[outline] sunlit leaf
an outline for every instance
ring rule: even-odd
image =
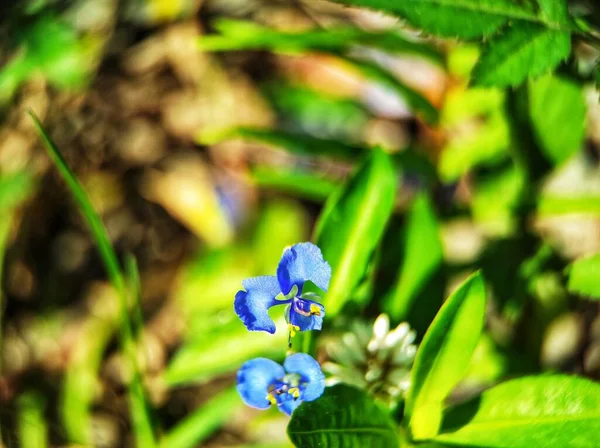
[[[394,286],[390,294],[386,299],[384,306],[390,317],[395,321],[407,320],[409,312],[414,305],[414,301],[427,282],[439,267],[443,260],[443,253],[439,233],[439,228],[432,204],[428,197],[420,194],[414,201],[409,210],[403,236],[403,260]]]
[[[393,448],[398,446],[398,431],[389,415],[382,409],[363,391],[344,385],[337,385],[326,389],[324,394],[314,402],[305,402],[293,413],[287,431],[290,438],[296,447],[336,447],[361,448],[365,447],[380,448]]]
[[[527,377],[506,382],[486,391],[479,397],[468,403],[449,409],[445,415],[443,432],[434,439],[462,446],[500,448],[529,448],[535,446],[574,448],[592,447],[596,445],[600,428],[600,385],[587,379],[558,375],[556,376]]]
[[[413,25],[433,34],[466,39],[490,35],[511,20],[522,19],[556,28],[563,26],[567,28],[566,24],[557,23],[546,16],[536,14],[534,10],[525,7],[525,2],[518,2],[506,0],[409,0],[392,2],[388,0],[334,0],[340,3],[357,6],[362,6],[400,16]]]
[[[543,194],[538,197],[537,213],[541,216],[547,216],[573,214],[582,214],[594,216],[600,216],[600,196],[589,194],[574,195],[554,194]]]
[[[444,148],[439,162],[438,169],[441,178],[446,181],[455,181],[475,167],[482,165],[494,165],[506,158],[509,141],[509,128],[503,114],[499,112],[490,114],[477,130],[457,136],[450,141]]]
[[[34,182],[31,174],[26,171],[20,171],[12,174],[0,175],[0,211],[4,211],[20,204],[23,200],[27,198],[32,191],[34,186]]]
[[[480,337],[484,322],[485,314],[486,293],[483,278],[479,272],[469,277],[448,299],[437,314],[418,349],[411,375],[411,386],[407,394],[406,409],[411,433],[416,440],[430,439],[437,434],[441,423],[444,400],[465,374]]]
[[[564,162],[582,148],[585,132],[586,107],[581,86],[576,82],[554,75],[547,75],[536,80],[530,80],[528,85],[529,111],[533,132],[539,146],[549,160],[556,164]]]
[[[348,300],[366,272],[369,261],[382,235],[392,210],[396,188],[396,175],[389,156],[377,148],[347,183],[329,197],[318,221],[316,231],[316,243],[321,249],[325,259],[331,264],[333,275],[324,301],[327,311],[327,316],[331,318],[337,314]]]
[[[473,72],[473,84],[481,86],[515,86],[520,84],[529,77],[535,77],[549,72],[568,56],[571,48],[570,33],[547,28],[536,24],[522,22],[518,22],[509,27],[501,34],[491,39],[483,50],[479,60]]]
[[[44,396],[37,392],[31,391],[26,391],[17,398],[18,410],[19,441],[22,448],[44,448],[48,446],[48,438],[49,428],[45,416],[47,400]]]
[[[570,292],[584,296],[596,300],[600,300],[600,254],[593,255],[581,258],[572,263],[569,269],[569,275],[568,288]]]

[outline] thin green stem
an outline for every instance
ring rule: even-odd
[[[5,219],[0,220],[0,352],[2,352],[3,338],[3,313],[5,304],[4,301],[4,292],[1,286],[2,284],[2,276],[4,268],[4,254],[6,247],[10,225],[12,218],[11,214],[9,212],[9,216],[4,218]],[[0,375],[2,372],[1,356],[0,358]]]
[[[11,215],[3,220],[0,220],[0,354],[4,351],[2,350],[3,344],[3,313],[5,304],[4,301],[4,294],[2,286],[2,277],[4,266],[4,254],[6,247],[11,219]],[[2,374],[2,370],[1,355],[0,358],[0,377]],[[1,424],[0,427],[0,445],[2,442]]]

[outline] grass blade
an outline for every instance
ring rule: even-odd
[[[110,241],[107,231],[83,187],[69,168],[58,149],[46,132],[36,116],[30,109],[29,113],[42,140],[49,156],[54,163],[73,196],[82,213],[95,241],[111,282],[118,293],[121,313],[119,323],[121,349],[127,360],[132,365],[134,374],[128,389],[131,416],[137,445],[141,447],[151,447],[155,445],[151,422],[136,360],[135,345],[132,328],[128,313],[128,294],[125,281],[115,252]]]

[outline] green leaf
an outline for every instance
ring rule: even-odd
[[[365,127],[370,119],[370,115],[365,106],[352,99],[328,94],[312,89],[279,82],[270,82],[262,86],[262,91],[275,108],[280,118],[281,126],[331,141],[357,141],[363,137]]]
[[[523,173],[513,165],[508,165],[496,170],[480,173],[474,176],[474,190],[471,205],[473,220],[480,225],[485,226],[486,232],[495,235],[507,235],[512,233],[517,224],[517,216],[515,212],[525,183]]]
[[[439,226],[430,199],[423,194],[417,197],[412,204],[407,217],[407,221],[403,237],[403,247],[404,255],[401,267],[395,284],[390,294],[385,300],[384,306],[387,312],[394,321],[407,320],[409,312],[414,305],[415,299],[426,283],[440,266],[443,260],[443,252],[439,234]]]
[[[354,58],[345,59],[361,72],[364,76],[373,81],[377,82],[393,91],[405,100],[414,111],[421,114],[424,120],[431,123],[437,123],[439,116],[437,109],[421,93],[409,86],[386,70],[375,63]]]
[[[4,175],[0,175],[0,211],[3,212],[17,206],[30,195],[34,186],[33,176],[28,171],[21,171],[15,173]]]
[[[260,332],[248,332],[239,319],[233,317],[229,324],[222,324],[224,311],[219,316],[211,315],[206,316],[208,322],[197,325],[196,339],[187,342],[176,354],[164,373],[162,378],[169,386],[204,383],[219,375],[236,371],[246,360],[254,357],[263,356],[279,360],[284,358],[287,338],[287,325],[283,317],[283,309],[270,313],[277,326],[276,334],[271,335]],[[207,323],[215,323],[215,328],[210,328]]]
[[[210,51],[254,50],[261,49],[283,52],[296,52],[319,51],[338,54],[349,50],[358,45],[376,48],[395,53],[409,54],[421,56],[442,66],[443,60],[441,53],[428,44],[411,40],[394,31],[371,32],[355,27],[344,27],[324,29],[311,29],[293,32],[276,30],[264,27],[252,22],[229,20],[219,20],[214,26],[222,35],[215,35],[203,36],[197,43],[201,50]]]
[[[349,299],[365,274],[369,262],[377,245],[383,234],[387,222],[392,212],[396,189],[396,174],[389,156],[381,150],[375,148],[365,162],[347,184],[330,196],[316,226],[316,243],[321,249],[325,258],[331,266],[333,274],[328,291],[323,301],[329,318],[335,316]]]
[[[506,382],[488,390],[471,402],[449,409],[444,418],[444,432],[437,436],[435,440],[471,447],[510,448],[550,447],[573,448],[585,448],[597,446],[600,429],[600,385],[590,380],[562,375],[550,376],[526,377]]]
[[[510,140],[510,132],[508,124],[503,113],[497,111],[489,114],[486,120],[481,123],[476,131],[459,134],[444,147],[438,166],[440,177],[447,182],[455,181],[472,169],[480,165],[488,166],[497,164],[507,157]]]
[[[586,107],[581,86],[576,82],[554,75],[549,74],[536,80],[530,80],[528,85],[529,103],[529,112],[534,136],[540,148],[550,161],[556,164],[560,164],[568,159],[575,153],[581,149],[585,134]]]
[[[198,446],[225,423],[229,420],[236,407],[240,408],[243,404],[236,389],[232,387],[217,394],[179,422],[174,428],[170,429],[160,441],[159,448],[192,448]]]
[[[473,71],[473,84],[481,86],[515,86],[525,81],[529,77],[535,77],[548,72],[557,66],[560,62],[568,57],[571,48],[570,33],[563,31],[557,31],[535,24],[523,22],[518,22],[513,24],[500,35],[491,39],[488,45],[484,48],[479,60]]]
[[[560,24],[555,23],[544,16],[539,16],[533,11],[512,0],[404,0],[400,1],[380,0],[334,0],[340,3],[357,6],[363,6],[401,16],[413,25],[430,33],[444,36],[468,39],[487,36],[493,33],[510,20],[521,19],[544,24],[549,27],[557,28]]]
[[[252,168],[252,178],[255,184],[261,188],[270,189],[308,199],[321,202],[325,201],[330,194],[335,191],[338,185],[335,180],[327,178],[321,175],[294,170],[283,170],[279,168],[263,166]]]
[[[290,33],[276,31],[261,27],[252,23],[226,22],[225,27],[221,26],[222,36],[210,36],[202,38],[199,43],[201,49],[210,50],[264,49],[274,51],[321,51],[340,56],[354,43],[362,43],[366,45],[376,45],[380,43],[388,50],[402,51],[404,49],[411,53],[418,53],[421,47],[428,48],[425,44],[420,44],[408,41],[395,33],[386,33],[379,35],[352,28],[334,30],[310,30],[302,32]],[[347,56],[344,58],[360,70],[367,77],[383,84],[402,96],[415,111],[420,112],[427,121],[433,122],[437,121],[437,111],[425,97],[375,64]],[[422,52],[429,56],[436,53],[429,48],[428,52]]]
[[[591,298],[596,300],[600,300],[600,254],[595,254],[590,256],[584,257],[577,260],[571,264],[569,271],[568,290],[573,293]]]
[[[414,438],[420,440],[431,438],[437,434],[441,423],[444,400],[465,374],[481,334],[485,318],[486,291],[483,276],[478,272],[469,277],[448,299],[442,307],[425,335],[416,355],[411,375],[411,387],[407,393],[406,414],[409,419],[409,427]]]
[[[48,446],[48,421],[45,417],[47,403],[47,399],[40,393],[33,391],[27,391],[20,395],[17,400],[18,410],[18,425],[20,446],[23,448],[44,448]]]
[[[552,23],[562,24],[564,25],[568,24],[570,19],[569,17],[567,1],[565,0],[537,0],[541,11],[541,16],[549,22]]]
[[[456,88],[450,91],[446,97],[442,112],[441,120],[448,134],[452,136],[442,151],[438,166],[441,178],[447,181],[455,181],[473,168],[479,165],[492,165],[507,157],[510,140],[509,128],[505,115],[505,93],[499,89],[479,88],[462,89]]]
[[[389,415],[382,409],[363,391],[344,385],[337,385],[326,389],[323,395],[315,401],[302,403],[293,414],[287,429],[288,435],[296,447],[328,447],[361,448],[365,447],[376,448],[393,448],[398,446],[398,431]]]
[[[356,160],[365,154],[366,148],[356,145],[341,142],[337,140],[319,138],[304,134],[292,133],[285,131],[270,129],[246,128],[242,127],[213,133],[204,133],[198,137],[198,142],[202,144],[212,145],[219,142],[235,138],[242,138],[252,141],[256,141],[283,148],[295,154],[306,156],[328,156],[346,160]]]
[[[25,75],[29,76],[36,70],[40,70],[48,79],[51,83],[60,88],[78,88],[83,86],[89,78],[91,71],[91,62],[87,49],[78,38],[75,28],[51,14],[41,16],[34,22],[20,30],[21,43],[26,50],[26,59],[30,72]]]
[[[571,214],[585,214],[595,216],[600,216],[600,196],[591,194],[583,194],[574,196],[563,194],[547,194],[539,195],[538,199],[537,212],[539,216],[549,216]]]

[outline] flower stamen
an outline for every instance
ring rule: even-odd
[[[289,332],[291,338],[295,337],[296,333],[296,332],[300,330],[299,326],[296,325],[288,324],[288,328]]]
[[[300,391],[298,387],[293,387],[288,390],[288,394],[291,394],[293,397],[295,399],[299,398],[300,394]]]

